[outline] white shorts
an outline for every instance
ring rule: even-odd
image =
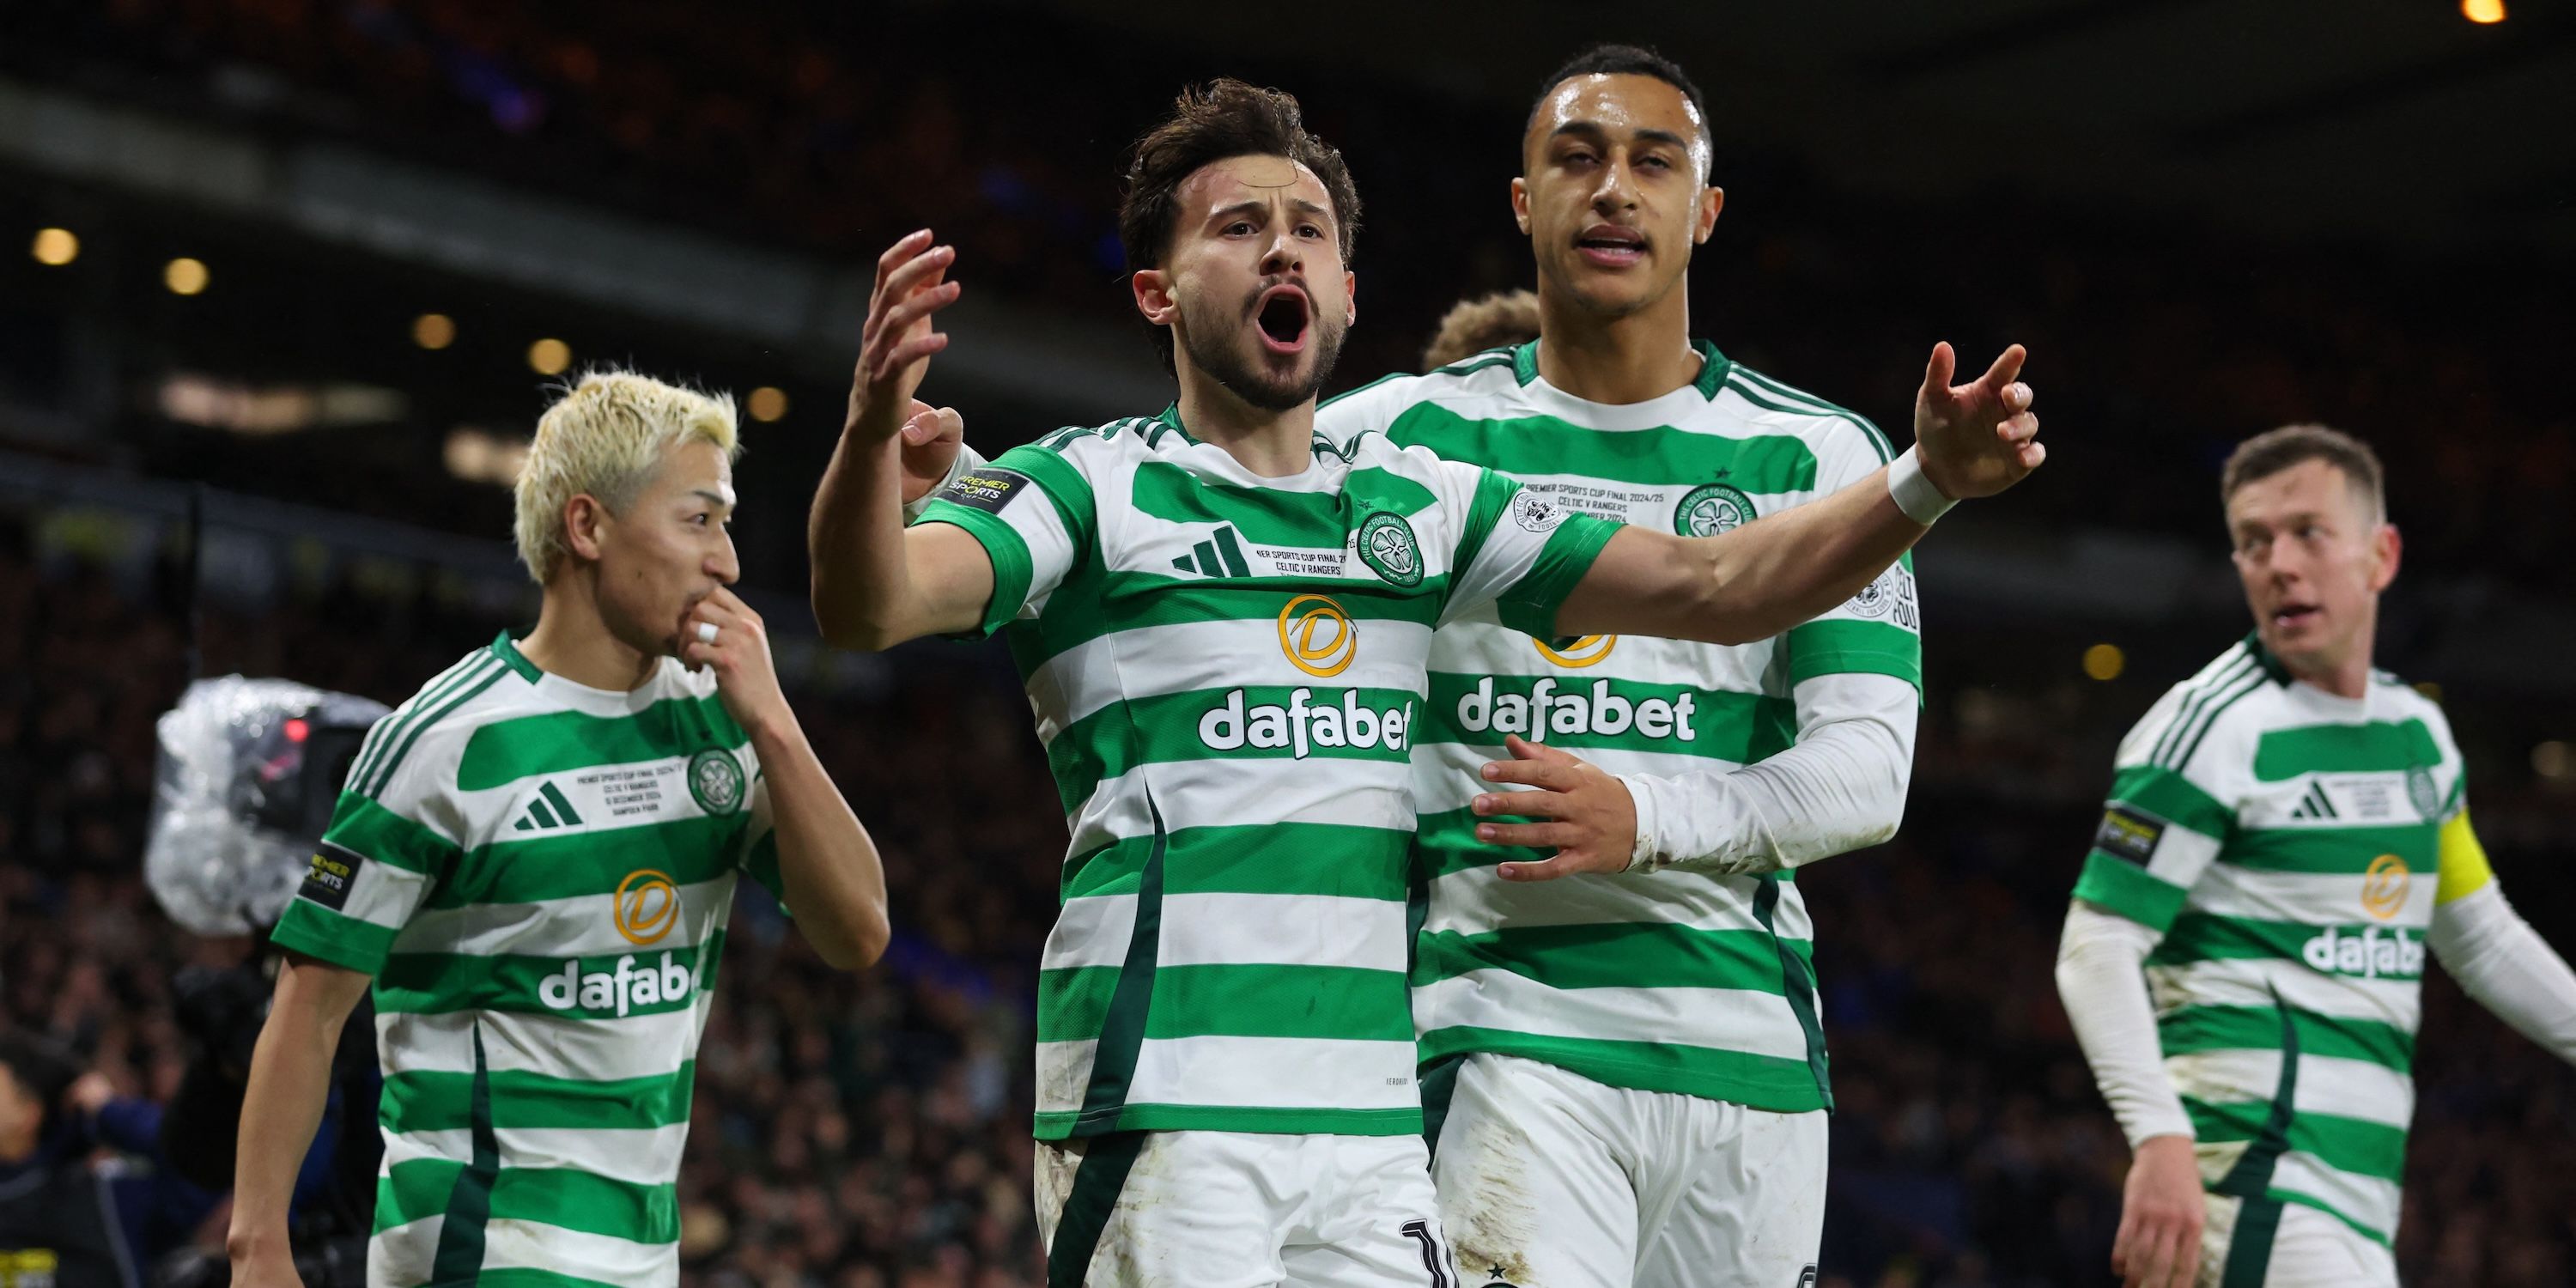
[[[1041,1238],[1049,1251],[1047,1288],[1457,1288],[1459,1281],[1439,1225],[1423,1140],[1417,1135],[1379,1137],[1176,1131],[1124,1133],[1085,1140],[1037,1141],[1035,1196]]]
[[[2209,1194],[2197,1283],[2203,1288],[2396,1288],[2399,1281],[2392,1251],[2323,1210],[2299,1204]]]
[[[1694,1096],[1610,1087],[1546,1063],[1479,1052],[1461,1064],[1434,1156],[1433,1175],[1465,1288],[1801,1288],[1814,1283],[1826,1195],[1827,1114],[1776,1113]]]

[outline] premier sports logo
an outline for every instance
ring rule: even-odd
[[[1532,644],[1541,655],[1557,665],[1573,669],[1587,668],[1607,660],[1619,639],[1617,635],[1587,635],[1574,640],[1562,650],[1554,648],[1545,640],[1532,639]]]
[[[1389,584],[1406,588],[1418,586],[1424,578],[1424,563],[1416,535],[1403,517],[1391,512],[1379,512],[1369,516],[1360,526],[1355,539],[1356,550],[1362,562]]]
[[[1339,675],[1355,660],[1358,642],[1357,627],[1337,602],[1322,595],[1304,594],[1293,597],[1282,610],[1277,621],[1278,642],[1285,657],[1302,672],[1318,678],[1328,678]]]

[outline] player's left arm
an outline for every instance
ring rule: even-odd
[[[764,792],[772,830],[763,845],[774,845],[778,890],[802,934],[828,964],[847,971],[873,964],[884,951],[890,934],[883,866],[876,846],[820,763],[778,684],[762,618],[729,589],[720,589],[693,608],[681,631],[683,663],[713,670],[722,702],[748,735],[762,771],[757,791]]]
[[[2436,906],[2427,941],[2442,965],[2470,996],[2522,1034],[2569,1063],[2576,1064],[2576,971],[2510,906],[2494,876],[2463,805],[2440,829]]]
[[[1923,536],[1931,519],[1956,499],[1994,495],[2022,479],[2044,460],[2030,388],[2017,379],[2025,354],[2018,344],[2007,349],[1984,376],[1965,386],[1950,386],[1952,354],[1945,342],[1935,348],[1915,410],[1916,444],[1894,464],[1816,501],[1709,538],[1684,538],[1631,526],[1611,539],[1561,606],[1550,634],[1633,634],[1737,645],[1769,637],[1832,608],[1860,591]]]

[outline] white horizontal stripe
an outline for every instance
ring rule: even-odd
[[[1750,900],[1760,881],[1749,877],[1720,877],[1684,871],[1587,875],[1540,883],[1504,881],[1491,866],[1465,869],[1440,876],[1430,883],[1430,908],[1422,931],[1476,933],[1504,926],[1554,926],[1635,923],[1680,925],[1707,931],[1760,930]]]
[[[412,872],[381,861],[370,860],[357,864],[342,911],[347,916],[382,927],[399,931],[423,899],[430,877],[426,874]]]
[[[378,1042],[388,1074],[407,1072],[473,1072],[475,1023],[480,1020],[486,1067],[495,1072],[526,1072],[590,1082],[673,1074],[693,1055],[714,992],[701,990],[693,1007],[614,1020],[576,1019],[513,1012],[465,1011],[440,1014],[378,1013]]]
[[[618,898],[611,892],[516,904],[477,904],[460,908],[431,910],[418,914],[396,939],[394,952],[490,956],[502,954],[551,957],[592,956],[644,951],[685,950],[707,941],[727,923],[737,877],[731,871],[718,878],[677,888],[677,917],[666,916],[668,893],[642,894],[643,882],[627,892],[627,906],[642,931],[661,930],[651,944],[640,944],[619,930]]]
[[[1328,896],[1224,893],[1167,895],[1163,901],[1159,963],[1166,966],[1260,964],[1345,967],[1402,972],[1409,967],[1409,950],[1405,934],[1406,906],[1402,901]]]
[[[2253,869],[2223,862],[2210,867],[2188,893],[2186,908],[2217,915],[2281,922],[2343,926],[2372,923],[2421,929],[2431,923],[2436,873],[2413,873],[2407,880],[2403,903],[2393,917],[2381,918],[2362,902],[2367,878],[2360,874],[2315,874]]]
[[[471,844],[492,844],[602,833],[708,817],[687,780],[694,754],[565,768],[526,776],[493,787],[451,794]],[[540,791],[549,782],[572,805],[579,821],[546,825],[534,817],[534,805],[543,800],[550,818],[560,812]],[[750,745],[727,749],[744,774],[745,796],[760,767]],[[536,825],[523,831],[516,826],[524,818]]]
[[[2282,1004],[2328,1016],[2378,1021],[2412,1032],[2420,1018],[2420,980],[2370,979],[2325,976],[2299,961],[2272,959],[2222,959],[2175,965],[2152,965],[2144,970],[2160,1014],[2187,1005],[2270,1007]]]
[[[502,1166],[513,1168],[570,1168],[609,1179],[647,1186],[675,1183],[690,1124],[682,1121],[657,1128],[527,1128],[497,1127],[495,1134]]]
[[[1486,1027],[1538,1036],[1712,1046],[1798,1060],[1807,1058],[1806,1036],[1783,997],[1757,991],[1690,987],[1553,989],[1509,971],[1486,969],[1415,988],[1414,1012],[1419,1031],[1458,1026]]]
[[[1131,893],[1079,897],[1065,901],[1043,949],[1040,964],[1042,971],[1117,966],[1124,964],[1132,940],[1137,896]]]
[[[679,1278],[678,1244],[647,1244],[525,1220],[495,1219],[485,1225],[485,1250],[481,1268],[486,1272],[520,1268],[543,1270],[635,1288],[675,1288]]]
[[[415,1288],[430,1281],[434,1269],[435,1253],[444,1230],[444,1214],[429,1216],[376,1233],[369,1242],[365,1271],[368,1288]]]
[[[1411,778],[1416,809],[1425,815],[1469,808],[1475,796],[1488,791],[1519,789],[1519,785],[1493,782],[1482,778],[1481,766],[1489,761],[1510,761],[1498,734],[1493,745],[1425,743],[1413,753]],[[1575,747],[1566,750],[1612,774],[1643,774],[1667,777],[1737,768],[1738,762],[1689,754]]]
[[[1293,772],[1281,773],[1277,763],[1211,759],[1143,766],[1105,781],[1071,819],[1071,853],[1081,853],[1120,838],[1152,835],[1156,808],[1167,833],[1196,827],[1283,823],[1305,823],[1377,828],[1409,833],[1415,828],[1415,813],[1404,770],[1386,761],[1318,757],[1298,762]]]
[[[1214,893],[1169,895],[1163,899],[1157,965],[1276,964],[1349,967],[1401,971],[1408,967],[1404,904],[1396,901],[1324,896]],[[1050,970],[1123,965],[1133,936],[1136,895],[1083,896],[1067,901],[1041,955],[1041,968]]]
[[[2191,889],[2213,864],[2220,847],[2217,840],[2195,830],[2168,822],[2156,843],[2147,868],[2150,875],[2187,890]]]
[[[1140,627],[1087,640],[1047,660],[1026,682],[1034,707],[1052,720],[1068,725],[1117,701],[1204,690],[1266,685],[1310,687],[1320,697],[1356,687],[1421,691],[1431,632],[1424,624],[1393,620],[1358,620],[1347,625],[1357,636],[1346,667],[1332,676],[1317,676],[1294,665],[1280,641],[1281,624],[1272,617]],[[1344,659],[1337,627],[1322,622],[1292,632],[1291,638],[1322,654],[1315,663],[1326,667]],[[1294,596],[1282,590],[1277,601],[1284,610]]]
[[[2294,1090],[2294,1109],[2300,1113],[2321,1113],[2379,1123],[2404,1130],[2411,1122],[2413,1089],[2409,1076],[2366,1061],[2309,1055],[2302,1057]],[[2282,1052],[2275,1050],[2237,1049],[2196,1052],[2167,1058],[2165,1067],[2179,1093],[2216,1104],[2268,1101],[2280,1083]]]
[[[401,1133],[381,1132],[384,1148],[382,1167],[387,1171],[399,1164],[427,1160],[470,1163],[473,1157],[472,1128],[451,1128],[441,1130]]]
[[[1472,676],[1557,677],[1562,683],[1606,677],[1643,683],[1686,685],[1703,690],[1753,694],[1766,692],[1762,681],[1780,644],[1776,637],[1736,647],[1639,636],[1618,636],[1608,656],[1590,667],[1564,667],[1541,655],[1533,637],[1486,619],[1455,622],[1435,636],[1428,669],[1432,672]]]
[[[1421,1099],[1414,1082],[1415,1044],[1408,1042],[1226,1036],[1144,1040],[1127,1103],[1368,1110],[1419,1108]]]
[[[1097,1039],[1041,1042],[1035,1048],[1035,1110],[1040,1113],[1073,1111],[1082,1108],[1096,1054]]]
[[[2295,1150],[2284,1153],[2278,1161],[2271,1180],[2272,1189],[2310,1196],[2384,1235],[2393,1236],[2401,1210],[2400,1186],[2394,1182],[2352,1174],[2329,1167],[2314,1155]]]

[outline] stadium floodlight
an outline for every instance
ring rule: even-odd
[[[31,246],[31,256],[45,266],[66,266],[78,257],[80,247],[79,238],[69,230],[58,227],[47,227],[37,231]]]

